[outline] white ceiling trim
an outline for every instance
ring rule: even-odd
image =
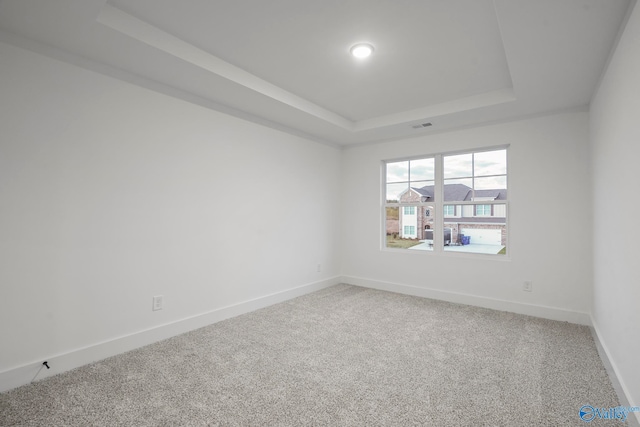
[[[413,123],[417,121],[427,121],[434,118],[446,115],[515,101],[516,97],[513,88],[506,88],[482,94],[475,95],[425,107],[371,119],[366,119],[356,122],[355,127],[357,131],[377,129],[383,127],[406,123]]]
[[[423,121],[446,115],[516,101],[516,96],[512,87],[432,105],[416,109],[358,121],[353,121],[281,88],[219,58],[191,44],[112,5],[105,3],[95,21],[123,34],[191,64],[312,116],[352,133]]]
[[[271,98],[347,130],[354,131],[354,122],[274,85],[176,37],[121,10],[106,3],[97,18],[98,22],[108,27],[196,66]]]

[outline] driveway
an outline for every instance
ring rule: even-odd
[[[504,247],[503,245],[490,245],[472,244],[462,246],[445,246],[444,249],[447,252],[479,253],[482,254],[496,254],[500,252]],[[414,250],[432,251],[433,249],[432,245],[425,242],[409,248],[407,249]]]

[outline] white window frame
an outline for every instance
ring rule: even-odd
[[[508,190],[509,170],[509,145],[502,146],[463,150],[452,152],[429,154],[421,156],[383,160],[382,165],[382,193],[381,250],[407,252],[407,249],[386,248],[386,207],[398,207],[400,213],[405,211],[400,209],[410,204],[409,203],[387,202],[387,185],[386,178],[387,174],[386,167],[387,163],[434,158],[435,166],[434,199],[426,202],[409,202],[414,206],[428,206],[433,207],[435,214],[433,230],[434,238],[432,251],[410,251],[414,253],[431,254],[441,254],[455,256],[463,255],[477,257],[486,257],[498,259],[509,259],[508,256],[501,255],[481,254],[470,252],[455,253],[450,251],[444,251],[444,243],[442,235],[445,222],[444,205],[453,205],[455,213],[462,212],[463,206],[470,205],[474,207],[473,212],[475,216],[476,211],[475,206],[482,205],[505,205],[505,224],[507,236],[507,245],[509,245],[510,237],[510,228],[508,224],[509,213],[509,197],[505,200],[477,200],[473,198],[469,201],[444,201],[444,156],[487,152],[506,149],[507,163],[507,170],[505,174]],[[491,206],[489,212],[493,211]]]

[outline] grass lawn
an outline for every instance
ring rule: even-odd
[[[506,246],[500,250],[497,254],[507,255],[506,254]]]
[[[395,238],[391,235],[386,235],[386,248],[395,248],[406,249],[416,245],[420,244],[420,241],[416,239],[411,239]]]

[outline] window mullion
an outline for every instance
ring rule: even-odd
[[[444,208],[443,175],[443,155],[435,155],[435,171],[434,194],[435,201],[434,205],[435,213],[435,218],[433,242],[434,251],[439,252],[444,250],[443,238],[444,220],[443,218],[444,214]]]

